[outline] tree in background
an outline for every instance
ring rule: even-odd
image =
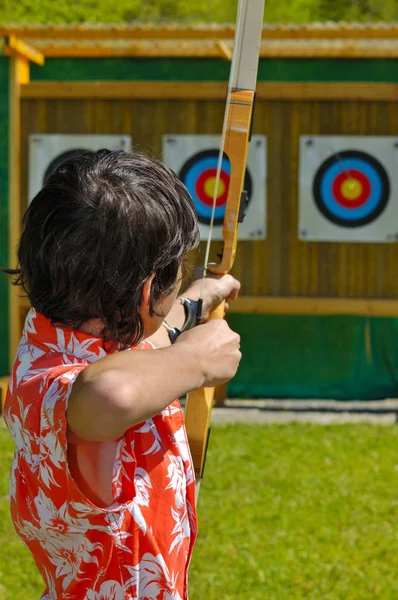
[[[235,22],[236,14],[237,0],[119,0],[115,2],[107,0],[0,0],[0,22],[45,23],[124,23],[139,22],[156,24],[172,22],[181,24],[202,22],[209,23]],[[307,23],[317,21],[391,21],[398,20],[398,0],[267,0],[265,18],[266,23]]]
[[[398,0],[392,0],[319,0],[316,2],[317,6],[318,16],[315,18],[325,21],[329,20],[364,21],[372,22],[379,21],[394,21],[398,20]]]

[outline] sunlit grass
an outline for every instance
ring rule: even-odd
[[[209,454],[199,502],[200,532],[190,571],[190,600],[203,600],[398,600],[398,428],[368,425],[320,426],[301,424],[297,425],[239,425],[213,428]],[[8,515],[8,475],[13,453],[12,443],[3,425],[0,429],[0,600],[38,600],[44,588],[30,555],[17,538]]]
[[[301,424],[295,425],[243,426],[238,425],[214,429],[199,504],[200,530],[190,574],[191,600],[294,600],[303,598],[329,600],[398,600],[398,427],[378,427],[369,425],[319,426]]]

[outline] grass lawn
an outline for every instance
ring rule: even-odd
[[[207,466],[199,503],[200,532],[190,571],[190,600],[294,600],[298,599],[325,600],[398,600],[398,427],[362,425],[324,426],[298,424],[256,426],[238,425],[213,428]],[[38,600],[43,587],[27,552],[15,536],[8,515],[7,497],[8,473],[12,457],[12,445],[4,426],[0,427],[0,600]]]

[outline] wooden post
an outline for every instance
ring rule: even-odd
[[[10,58],[9,101],[9,263],[10,267],[15,267],[17,263],[16,251],[20,235],[21,212],[20,207],[21,154],[21,107],[20,86],[29,82],[30,76],[29,60],[17,53],[13,53]],[[10,285],[9,298],[9,360],[11,369],[21,333],[20,328],[20,307],[19,290],[14,286]]]
[[[4,410],[5,401],[8,387],[9,379],[8,377],[3,377],[1,378],[0,379],[0,414],[2,414]]]
[[[17,263],[16,251],[20,235],[21,217],[20,201],[21,190],[21,86],[30,82],[30,60],[40,65],[44,65],[44,57],[42,53],[13,35],[8,38],[4,53],[10,57],[9,86],[9,212],[9,266],[13,268]],[[9,298],[9,361],[11,370],[21,333],[20,320],[20,301],[18,288],[10,285]]]

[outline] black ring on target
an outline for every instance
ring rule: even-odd
[[[93,153],[92,151],[85,149],[76,148],[78,149],[74,149],[68,150],[57,156],[53,159],[46,169],[43,179],[43,185],[47,182],[48,178],[57,170],[60,165],[67,161],[79,156],[89,155]]]
[[[182,167],[179,173],[179,178],[187,188],[194,202],[199,222],[206,225],[210,224],[213,199],[212,195],[206,191],[206,182],[210,179],[215,179],[218,163],[219,155],[219,151],[210,149],[199,152],[193,155]],[[215,213],[214,225],[222,225],[224,220],[225,209],[228,193],[230,174],[230,162],[226,154],[224,153],[220,178],[223,188],[222,192],[219,196]],[[244,188],[247,192],[250,204],[253,188],[252,178],[248,170],[246,170],[245,177]]]
[[[356,150],[345,150],[329,157],[320,167],[315,176],[313,184],[313,197],[320,212],[330,221],[339,226],[351,228],[363,226],[371,223],[380,216],[387,206],[390,195],[390,184],[388,176],[384,168],[376,158],[368,153]],[[343,186],[351,183],[354,188],[352,193]]]

